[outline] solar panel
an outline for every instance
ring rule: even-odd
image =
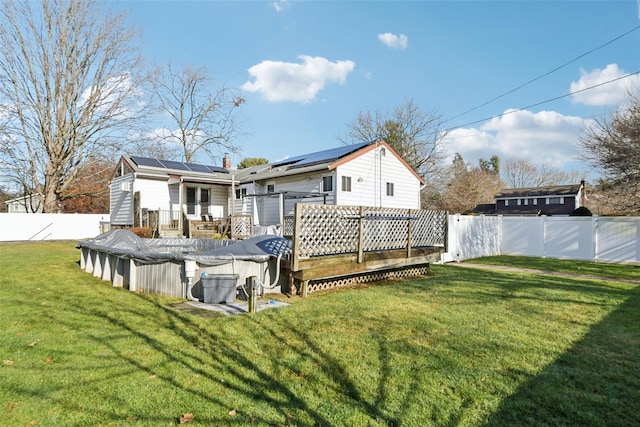
[[[194,172],[209,173],[211,172],[208,166],[199,164],[188,163],[184,163],[190,170]]]
[[[230,172],[226,169],[221,167],[208,165],[209,166],[205,166],[213,173],[228,173]]]
[[[139,166],[156,167],[163,168],[164,166],[156,159],[143,157],[135,156],[130,156],[131,160],[132,160]]]
[[[329,162],[333,161],[359,150],[362,148],[371,144],[370,142],[364,142],[366,143],[353,144],[327,150],[320,151],[293,158],[289,158],[277,164],[273,164],[274,167],[288,165],[292,168],[298,168],[315,164]]]
[[[186,163],[176,161],[164,160],[159,161],[166,167],[164,168],[170,169],[187,171],[191,170],[184,164]]]
[[[230,173],[224,168],[216,166],[181,162],[181,161],[162,160],[137,156],[129,156],[138,166],[147,167],[152,167],[190,172],[205,173],[207,174],[212,173]]]

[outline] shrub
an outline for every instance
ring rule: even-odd
[[[128,230],[130,231],[142,238],[152,238],[153,236],[153,232],[151,228],[147,227],[133,227]]]
[[[592,212],[587,208],[583,206],[581,207],[579,207],[572,212],[569,216],[592,216]]]

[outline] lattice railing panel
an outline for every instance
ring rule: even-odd
[[[307,294],[320,291],[352,286],[364,283],[386,280],[392,278],[396,278],[413,277],[425,275],[429,274],[429,265],[417,265],[400,269],[385,270],[366,273],[355,275],[309,281],[307,285]]]
[[[445,246],[446,237],[447,215],[446,211],[346,206],[299,204],[297,208],[300,222],[297,239],[297,256],[302,258],[314,256],[333,255],[358,252],[360,242],[364,252],[404,249],[409,246],[409,227],[411,227],[411,247],[415,248],[422,247]],[[289,224],[285,216],[284,236],[293,235],[295,227],[295,219]],[[360,236],[360,226],[362,226],[362,236]],[[290,235],[287,229],[292,228]]]
[[[363,215],[364,225],[363,251],[370,251],[389,250],[406,248],[408,243],[408,209],[379,208],[366,208]]]
[[[326,255],[350,253],[358,251],[358,228],[359,208],[351,206],[317,205],[306,205],[298,204],[299,213],[297,214],[301,224],[297,225],[299,234],[296,238],[296,249],[299,257],[306,257]]]
[[[237,239],[247,238],[252,237],[253,233],[252,227],[253,229],[252,219],[251,215],[233,215],[231,218],[231,232],[232,238]]]
[[[420,247],[445,246],[447,235],[447,226],[448,216],[446,211],[434,210],[422,210],[414,212],[412,223],[412,247]]]
[[[283,237],[292,237],[294,232],[295,218],[294,216],[285,215],[283,221],[284,219],[283,230]]]

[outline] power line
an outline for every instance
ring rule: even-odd
[[[513,89],[499,95],[483,103],[454,116],[442,122],[446,123],[457,118],[476,110],[517,91],[528,85],[541,79],[592,53],[618,40],[639,29],[640,29],[640,24],[630,30],[599,46],[590,50],[563,64],[547,72],[520,85]]]
[[[444,132],[449,132],[456,129],[468,126],[498,118],[511,114],[538,106],[586,91],[630,77],[636,75],[640,74],[640,70],[635,72],[627,74],[623,76],[582,89],[536,103],[516,109],[510,110],[500,114],[466,123],[465,124],[445,129]]]

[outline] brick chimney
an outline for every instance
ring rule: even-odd
[[[226,169],[231,169],[231,161],[230,157],[228,153],[225,153],[224,157],[223,158],[222,167]]]

